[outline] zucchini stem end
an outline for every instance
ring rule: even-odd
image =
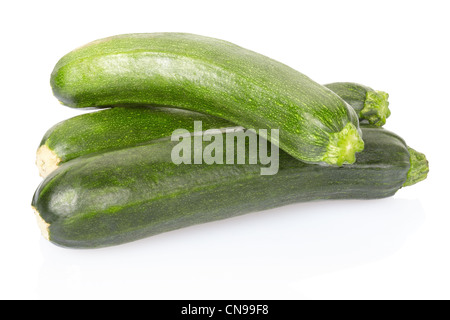
[[[322,160],[327,164],[336,165],[340,166],[344,164],[351,164],[356,161],[356,157],[355,153],[360,152],[364,150],[364,142],[361,136],[361,130],[357,128],[354,124],[349,122],[342,131],[333,134],[327,149],[327,151]]]
[[[33,210],[37,220],[42,236],[47,240],[51,239],[50,238],[49,230],[50,224],[47,223],[40,215],[39,211],[34,207],[32,207]]]
[[[39,170],[40,176],[44,178],[57,169],[62,160],[57,154],[46,145],[42,145],[38,150],[36,156],[36,164]]]
[[[392,114],[389,108],[389,101],[388,103],[389,94],[385,92],[381,91],[368,91],[366,95],[366,99],[364,104],[364,108],[360,112],[360,119],[367,120],[370,124],[381,127],[386,123],[386,119]]]
[[[417,183],[426,179],[429,172],[429,163],[424,154],[417,151],[409,147],[408,146],[408,150],[410,154],[410,168],[408,172],[406,181],[403,185],[404,187],[413,185]]]

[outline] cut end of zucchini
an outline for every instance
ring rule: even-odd
[[[390,112],[388,99],[389,97],[388,93],[381,91],[368,91],[366,95],[366,99],[364,104],[364,108],[360,112],[360,119],[367,120],[370,124],[375,125],[381,127],[386,123],[386,119],[390,116],[391,112]]]
[[[36,157],[36,164],[39,170],[40,176],[44,178],[54,171],[58,168],[61,162],[61,158],[45,144],[38,149]]]
[[[409,147],[408,146],[408,150],[410,154],[410,169],[407,175],[407,180],[403,185],[404,187],[413,185],[417,183],[426,179],[429,171],[429,163],[425,155]]]
[[[50,238],[49,231],[50,224],[46,223],[45,221],[40,215],[39,211],[34,207],[32,207],[32,208],[37,219],[38,225],[41,231],[42,236],[47,240],[51,239]]]
[[[351,164],[355,162],[356,158],[355,153],[360,152],[364,150],[364,142],[361,136],[360,131],[353,123],[348,123],[343,130],[333,135],[329,145],[328,144],[327,152],[323,158],[323,161],[328,164],[340,166],[344,164]]]

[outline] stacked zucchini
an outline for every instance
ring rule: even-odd
[[[122,35],[96,41],[69,53],[57,63],[51,77],[53,92],[62,104],[75,108],[96,108],[104,110],[84,114],[57,124],[46,133],[37,152],[37,164],[44,179],[34,196],[32,205],[44,236],[57,245],[74,248],[94,248],[121,244],[175,229],[302,201],[325,199],[371,199],[392,196],[402,187],[414,184],[426,178],[429,165],[424,155],[410,148],[400,136],[381,128],[390,114],[387,94],[359,84],[344,82],[320,85],[301,73],[279,62],[225,41],[190,34],[170,33]],[[175,129],[185,129],[192,137],[197,134],[194,123],[202,122],[202,130],[219,132],[222,136],[231,128],[256,129],[266,133],[261,137],[271,142],[273,151],[279,146],[279,169],[276,175],[260,175],[264,163],[222,164],[175,164],[171,156],[177,142],[170,138]],[[201,139],[201,148],[206,147],[206,139]],[[271,135],[273,129],[278,130],[279,135]]]

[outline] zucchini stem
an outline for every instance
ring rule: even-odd
[[[42,236],[47,240],[51,239],[50,238],[49,231],[50,224],[47,223],[40,215],[39,211],[33,206],[32,207],[32,208],[36,217]]]
[[[333,135],[327,148],[327,151],[322,160],[327,164],[336,165],[340,166],[347,163],[350,164],[354,163],[356,161],[356,157],[355,153],[360,152],[364,150],[364,142],[361,136],[361,132],[354,124],[349,122],[344,128],[343,130]]]
[[[360,119],[367,120],[370,124],[375,125],[381,127],[386,123],[386,120],[391,114],[389,107],[389,101],[388,103],[389,94],[385,92],[381,91],[368,91],[366,94],[366,99],[364,103],[364,108],[361,110],[359,115]]]
[[[40,176],[44,178],[48,176],[52,172],[57,169],[62,160],[59,156],[46,145],[42,145],[38,150],[36,156],[36,164],[39,170]]]
[[[408,173],[406,181],[403,185],[404,187],[413,185],[421,181],[426,179],[429,171],[429,163],[425,155],[409,147],[408,146],[408,150],[410,154],[410,168]]]

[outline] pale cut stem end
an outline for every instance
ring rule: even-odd
[[[389,96],[388,93],[381,91],[368,91],[366,95],[366,99],[364,104],[364,108],[360,112],[360,119],[367,120],[370,124],[381,127],[386,123],[386,119],[392,114],[389,108],[389,104],[388,100]]]
[[[425,155],[409,147],[408,146],[408,150],[410,154],[410,169],[407,175],[407,180],[403,185],[404,187],[413,185],[417,183],[426,179],[429,172],[429,163]]]
[[[46,177],[58,168],[62,160],[59,156],[46,145],[42,145],[38,150],[36,156],[36,164],[39,170],[40,176],[44,178]]]
[[[348,123],[343,130],[337,133],[333,134],[328,145],[327,152],[324,156],[322,160],[327,164],[336,165],[340,166],[344,164],[353,164],[356,160],[356,152],[360,152],[364,150],[364,142],[361,137],[360,130],[352,123]]]
[[[50,224],[46,223],[45,221],[40,215],[39,211],[34,207],[32,207],[33,210],[37,220],[38,225],[40,229],[42,236],[47,240],[51,239],[50,238],[49,230]]]

